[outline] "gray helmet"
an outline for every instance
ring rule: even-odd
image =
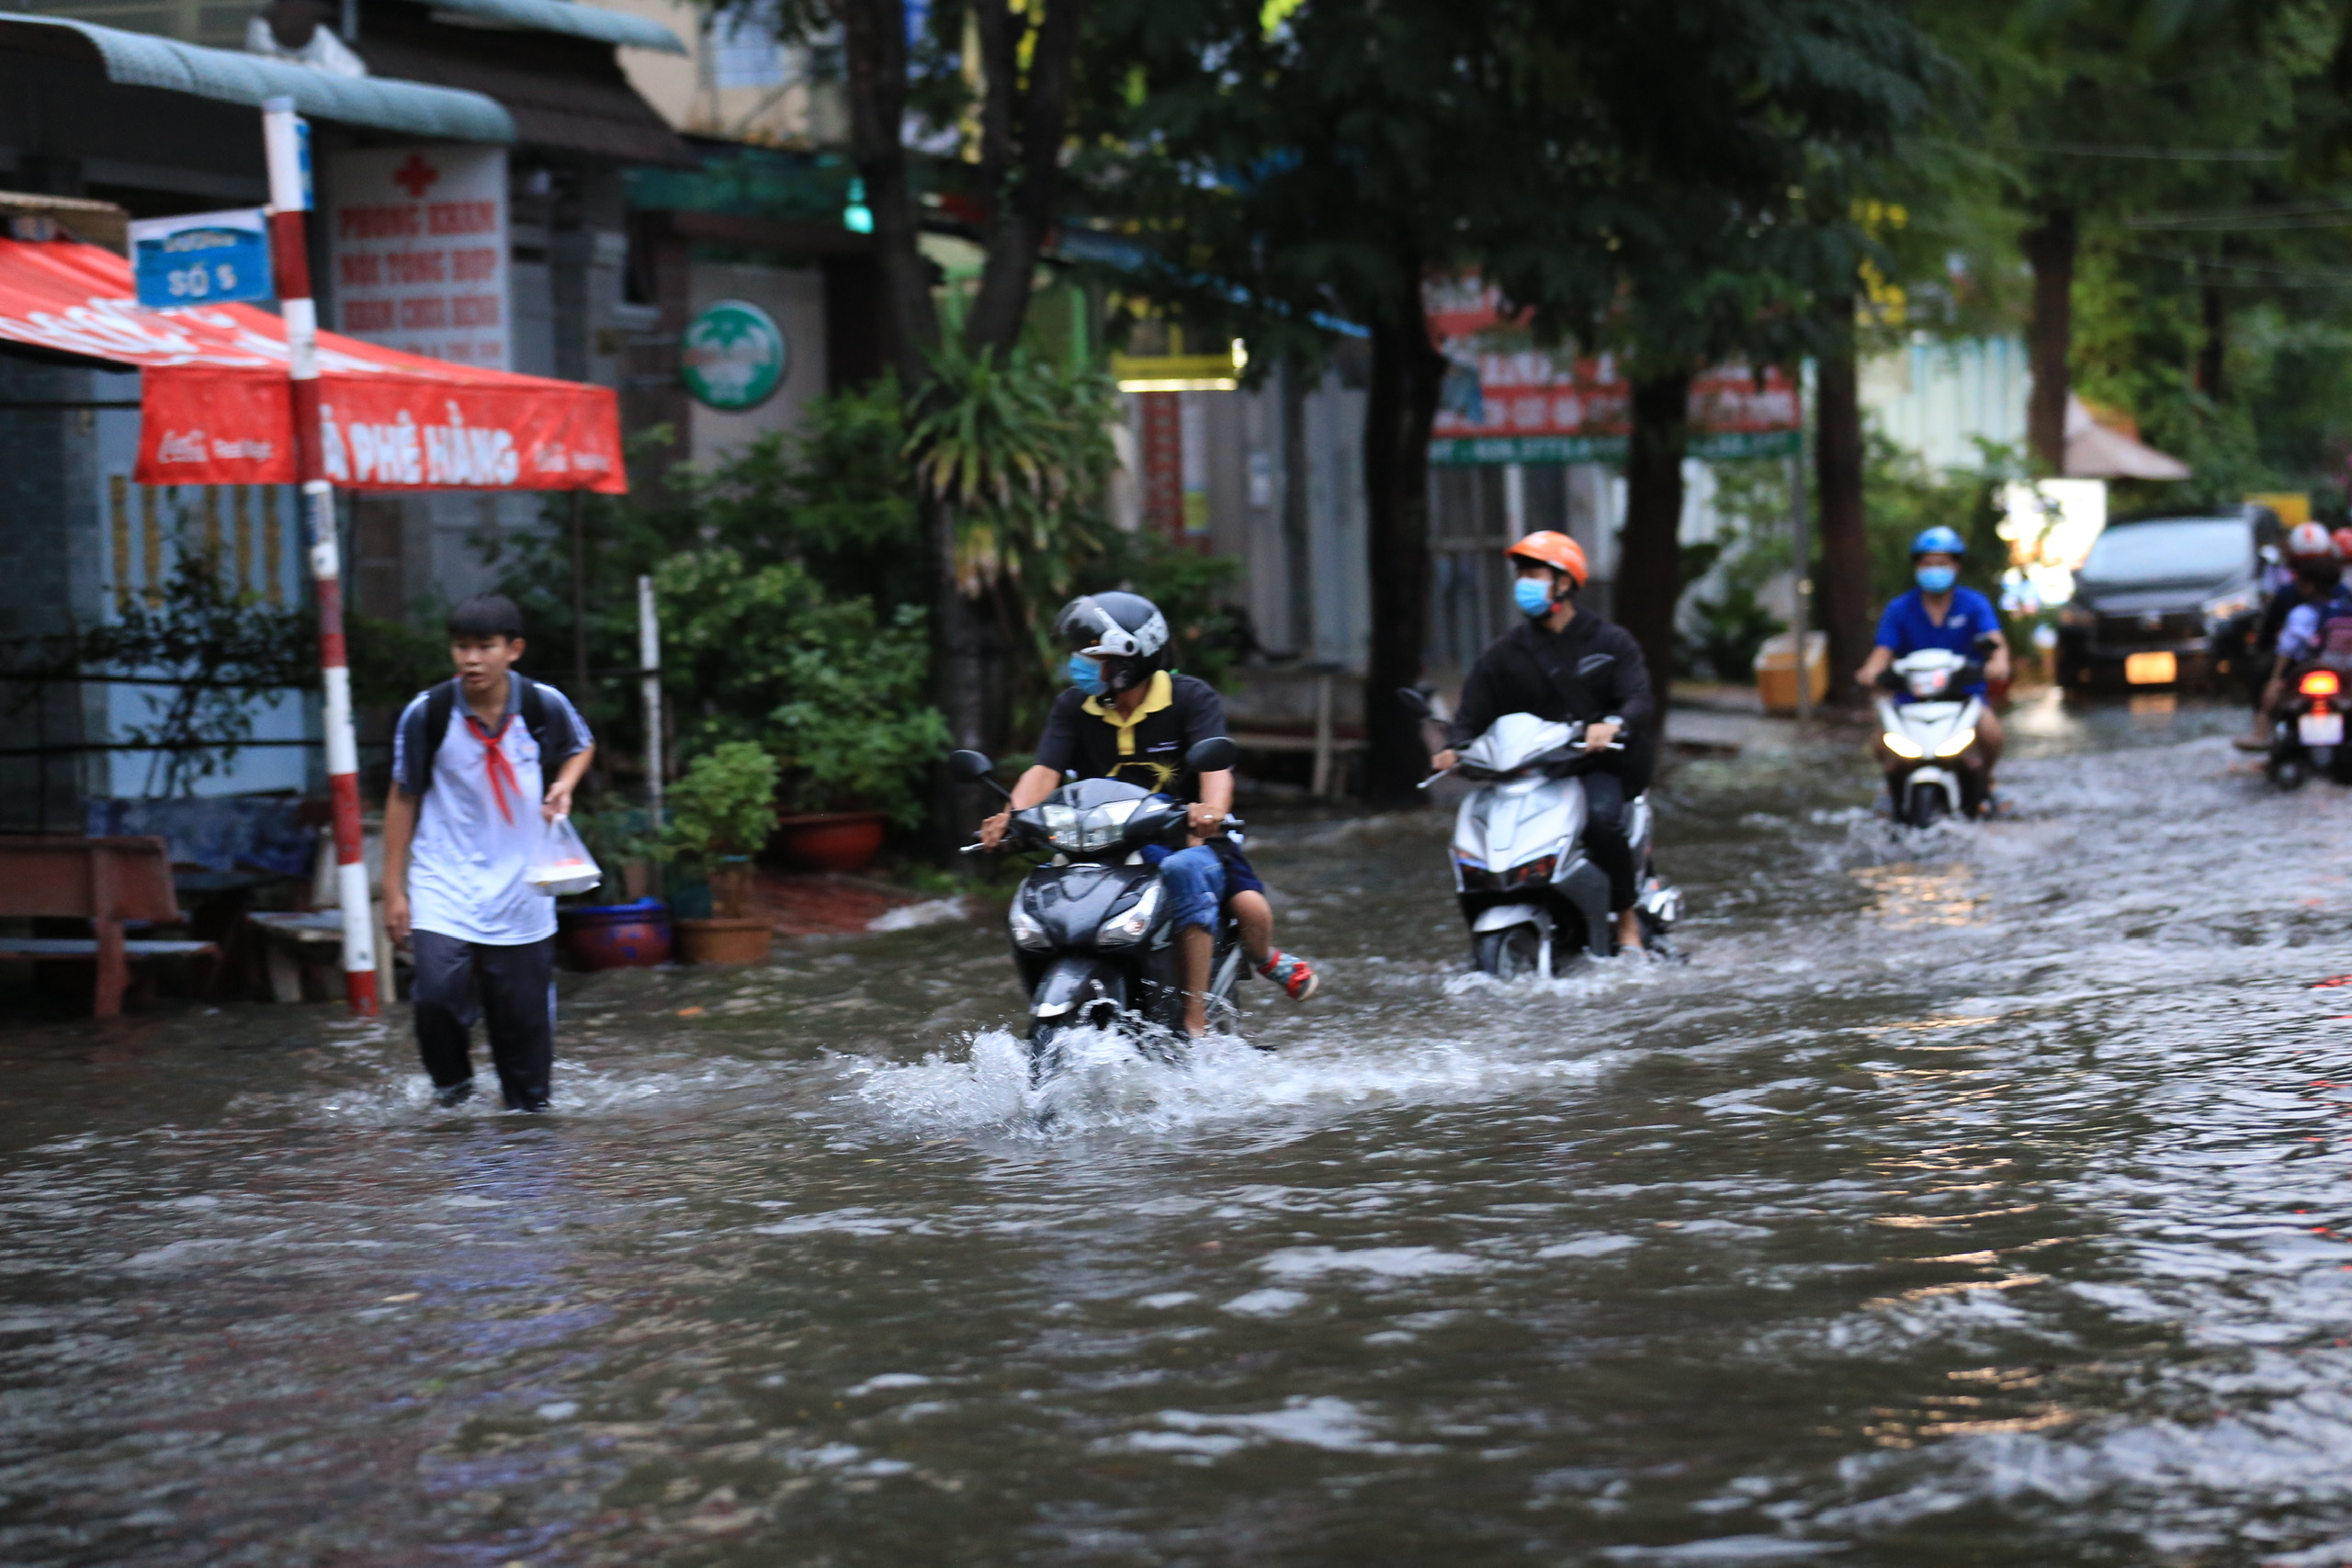
[[[1055,633],[1080,654],[1099,659],[1156,659],[1169,643],[1169,626],[1159,609],[1148,600],[1132,592],[1114,591],[1078,597],[1064,607],[1056,622]]]

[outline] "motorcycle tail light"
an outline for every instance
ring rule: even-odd
[[[2303,674],[2299,684],[2299,692],[2305,696],[2330,697],[2339,694],[2341,687],[2340,679],[2335,671],[2327,670],[2313,670]]]

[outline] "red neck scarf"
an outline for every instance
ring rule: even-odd
[[[495,732],[484,726],[469,710],[466,715],[467,721],[485,748],[485,764],[494,802],[503,820],[511,825],[514,818],[505,798],[507,791],[512,791],[517,803],[522,799],[519,781],[509,760],[503,754],[500,740],[512,723],[513,715],[503,716],[499,728]]]

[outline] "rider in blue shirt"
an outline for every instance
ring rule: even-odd
[[[1922,531],[1914,540],[1911,553],[1917,587],[1890,602],[1881,620],[1874,648],[1855,678],[1869,690],[1895,660],[1926,649],[1941,649],[1973,659],[1978,637],[1990,636],[1995,645],[1983,660],[1987,680],[2005,680],[2009,673],[2009,657],[1994,606],[1983,594],[1957,584],[1958,566],[1966,547],[1957,531],[1940,525]],[[1997,717],[1987,705],[1977,725],[1978,749],[1984,760],[1987,795],[2006,737]],[[1981,681],[1965,691],[1982,696],[1987,686]],[[1907,693],[1895,695],[1898,703],[1910,700]]]

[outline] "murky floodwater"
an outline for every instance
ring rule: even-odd
[[[1663,860],[1690,893],[1690,962],[1508,991],[1462,976],[1436,817],[1291,825],[1261,840],[1291,943],[1327,963],[1327,998],[1302,1011],[1250,987],[1249,1026],[1275,1054],[1227,1047],[1183,1073],[1105,1055],[1064,1085],[1044,1134],[1001,1021],[1015,1004],[994,931],[942,925],[790,954],[768,970],[570,977],[556,1116],[429,1110],[402,1035],[291,1007],[12,1030],[0,1051],[0,1561],[27,1564],[1750,1563],[1826,1556],[1851,1565],[2352,1562],[2351,990],[2312,986],[2350,967],[2352,799],[2328,784],[2275,798],[2219,738],[2236,713],[2021,710],[2013,821],[1902,840],[1871,819],[1852,748],[1685,765],[1670,784]]]

